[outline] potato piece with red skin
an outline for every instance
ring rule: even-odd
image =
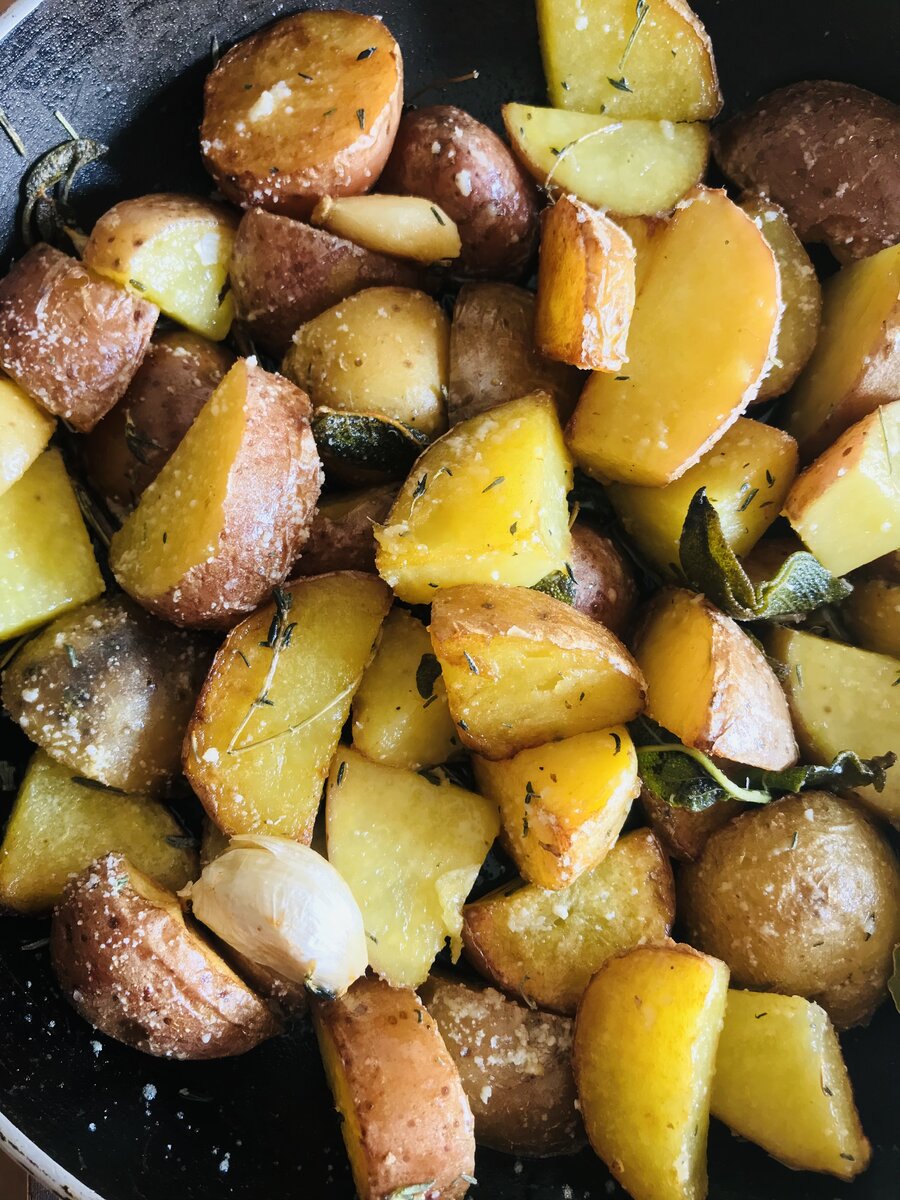
[[[621,638],[628,634],[638,593],[633,572],[628,562],[613,540],[601,534],[583,521],[576,521],[571,528],[572,548],[569,562],[575,579],[574,608],[604,625]]]

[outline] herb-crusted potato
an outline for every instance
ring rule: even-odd
[[[145,353],[159,313],[157,306],[128,292],[68,256],[42,243],[27,252],[0,283],[0,367],[33,399],[50,414],[61,417],[82,433],[91,429],[123,395]]]
[[[122,588],[150,610],[180,625],[226,627],[257,605],[283,580],[306,540],[321,485],[321,466],[308,420],[309,404],[306,395],[285,379],[262,370],[253,359],[239,360],[217,386],[172,456],[112,541],[109,562]]]
[[[34,403],[19,386],[9,379],[0,377],[0,496],[21,477],[45,448],[55,428],[55,420]]]
[[[33,741],[74,772],[108,786],[130,792],[157,791],[179,772],[183,735],[213,653],[205,640],[157,621],[121,595],[98,600],[54,621],[21,650],[3,674],[3,706]]]
[[[325,197],[317,205],[311,217],[312,222],[373,251],[418,262],[424,266],[452,261],[460,256],[461,242],[455,222],[437,205],[422,196],[380,194],[337,198]]]
[[[461,1200],[474,1177],[475,1139],[473,1117],[454,1061],[444,1044],[437,1026],[414,992],[370,978],[359,980],[343,998],[314,1001],[311,1005],[313,1021],[360,1200],[388,1200],[406,1195]]]
[[[463,244],[458,266],[465,275],[512,279],[521,276],[533,256],[537,239],[538,198],[536,189],[503,142],[492,130],[464,111],[452,105],[436,105],[407,111],[401,119],[393,149],[380,182],[381,190],[426,198],[438,205],[454,220]]]
[[[201,144],[205,165],[226,197],[242,207],[258,206],[298,217],[307,217],[323,195],[352,195],[372,189],[389,154],[399,122],[403,87],[401,50],[383,22],[374,17],[346,11],[302,11],[242,40],[224,56],[206,79]]]
[[[654,834],[644,828],[622,836],[603,861],[565,889],[549,891],[531,884],[505,886],[464,908],[463,940],[466,958],[479,972],[502,989],[532,1006],[572,1015],[592,975],[612,955],[640,944],[665,941],[675,917],[675,892],[671,866]]]
[[[68,877],[84,870],[95,858],[113,851],[123,853],[144,872],[176,891],[195,877],[198,864],[192,841],[165,806],[144,796],[111,792],[103,786],[76,775],[39,749],[30,762],[12,810],[0,848],[0,906],[27,915],[44,915],[61,897]]]
[[[566,604],[532,589],[472,584],[437,593],[432,607],[431,639],[441,667],[451,712],[462,742],[482,756],[494,760],[508,758],[526,748],[629,721],[642,709],[645,685],[639,667],[623,645],[607,629]]]
[[[390,484],[351,493],[329,495],[321,499],[311,525],[308,540],[292,571],[292,577],[317,575],[335,571],[361,571],[374,574],[376,547],[373,527],[386,519],[396,495],[396,487]]]
[[[679,877],[678,908],[692,943],[727,962],[737,985],[803,996],[822,1005],[839,1029],[866,1022],[885,996],[893,946],[900,940],[900,868],[888,841],[856,805],[820,791],[790,796],[740,815],[710,837],[698,861],[683,868]]]
[[[179,1059],[212,1059],[244,1053],[280,1030],[273,1013],[184,918],[176,896],[160,887],[121,854],[108,854],[70,881],[54,914],[50,942],[51,961],[62,989],[78,1013],[107,1035],[151,1055]]]
[[[571,1065],[573,1022],[567,1018],[530,1009],[491,988],[433,973],[418,991],[431,1017],[436,1021],[446,1047],[455,1062],[474,1117],[476,1142],[506,1153],[525,1156],[546,1156],[575,1153],[585,1142]]]

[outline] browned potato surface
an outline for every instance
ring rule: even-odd
[[[300,12],[263,29],[233,46],[206,79],[201,145],[205,164],[225,196],[243,207],[257,206],[305,218],[324,195],[352,195],[371,190],[383,167],[396,134],[403,94],[403,70],[400,48],[381,19],[342,10]]]
[[[244,1053],[279,1031],[277,1022],[268,1006],[238,977],[184,918],[176,896],[157,885],[120,854],[106,855],[70,881],[53,917],[50,944],[51,959],[62,989],[77,1011],[105,1034],[153,1056],[181,1059],[211,1059]]]
[[[81,443],[88,475],[103,496],[121,506],[133,507],[144,490],[156,478],[210,395],[232,365],[235,356],[224,347],[189,331],[169,330],[156,337],[122,399]]]
[[[238,322],[260,347],[279,357],[285,352],[296,329],[357,291],[374,286],[423,287],[423,272],[415,266],[366,249],[334,234],[262,208],[253,208],[244,214],[237,231],[230,269],[230,278]]]
[[[575,1153],[586,1141],[579,1113],[571,1062],[573,1023],[571,1019],[530,1009],[487,986],[433,974],[418,991],[432,1018],[436,1021],[446,1046],[454,1060],[474,1116],[476,1142],[508,1154],[539,1157]]]
[[[715,155],[724,172],[742,187],[766,194],[783,207],[803,242],[825,242],[841,261],[869,256],[896,242],[900,236],[900,107],[854,85],[830,81],[806,81],[783,87],[762,98],[758,103],[717,129],[715,137]]]
[[[19,260],[0,284],[0,367],[49,413],[63,418],[81,432],[92,429],[123,395],[144,355],[160,310],[156,306],[133,295],[84,267],[80,262],[46,245],[38,244]]]
[[[498,136],[469,114],[450,104],[410,110],[402,117],[392,151],[379,184],[381,191],[425,197],[439,205],[456,222],[463,245],[458,265],[466,275],[519,278],[534,253],[538,231],[537,189]]]
[[[665,799],[658,796],[645,786],[641,794],[641,803],[648,823],[669,855],[677,860],[692,861],[698,858],[712,833],[730,820],[743,810],[744,806],[733,800],[719,801],[705,809],[695,812],[669,804]]]
[[[376,544],[373,530],[375,524],[386,520],[397,490],[392,484],[357,492],[327,497],[321,501],[313,519],[308,540],[292,571],[293,578],[323,574],[335,571],[361,571],[374,573]]]
[[[575,608],[603,624],[622,639],[628,632],[637,596],[637,590],[633,573],[626,559],[612,540],[599,533],[582,521],[576,521],[571,528],[572,544],[570,563],[575,580]]]

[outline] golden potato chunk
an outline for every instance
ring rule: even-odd
[[[545,355],[586,370],[618,371],[627,360],[627,336],[635,299],[635,252],[628,234],[604,214],[572,196],[564,196],[542,213],[540,263],[535,316],[535,342]]]
[[[659,593],[646,612],[634,644],[636,659],[647,681],[647,713],[687,745],[718,758],[770,770],[781,770],[797,761],[797,749],[787,704],[776,676],[756,643],[734,622],[702,596],[674,587]]]
[[[48,912],[61,898],[68,877],[85,869],[94,859],[112,851],[124,853],[145,872],[174,891],[186,885],[197,873],[197,858],[192,841],[166,807],[144,796],[111,791],[73,773],[72,769],[54,761],[39,749],[31,760],[12,809],[0,849],[0,906],[35,917]]]
[[[710,1096],[717,1047],[723,1023],[728,985],[728,969],[724,964],[685,945],[643,946],[607,961],[590,982],[577,1012],[574,1047],[575,1074],[585,1125],[591,1145],[634,1200],[703,1200],[707,1192],[706,1157]]]
[[[827,1172],[848,1181],[867,1168],[872,1151],[863,1133],[838,1039],[824,1009],[800,997],[734,990],[728,992],[725,1019],[718,1046],[710,1110],[736,1134],[758,1144],[777,1159],[796,1170]]]
[[[93,599],[103,592],[104,584],[73,487],[58,449],[49,449],[39,456],[23,476],[0,496],[0,642],[36,628],[55,617]]]
[[[377,577],[351,573],[337,573],[291,582],[269,603],[233,629],[217,654],[188,729],[184,747],[184,772],[213,821],[228,834],[271,833],[309,843],[323,787],[356,688],[370,659],[390,603],[389,591]]]
[[[45,448],[55,429],[55,420],[34,403],[22,389],[10,379],[0,377],[0,495],[20,479]]]
[[[513,758],[498,762],[474,758],[475,777],[480,790],[499,805],[503,830],[503,842],[525,879],[545,889],[562,889],[603,860],[614,845],[640,787],[633,744],[625,726],[595,731],[520,752]]]
[[[328,859],[349,885],[362,912],[369,941],[369,965],[393,986],[419,986],[427,977],[437,953],[449,938],[454,959],[460,954],[464,902],[499,831],[499,818],[494,802],[445,781],[371,762],[349,748],[341,748],[335,757],[327,787],[326,820]]]
[[[423,197],[379,194],[363,196],[336,198],[326,196],[318,203],[312,214],[312,223],[375,252],[411,260],[426,265],[457,258],[461,251],[461,240],[456,224],[438,205]]]
[[[699,187],[678,209],[658,238],[647,279],[637,298],[628,337],[628,369],[620,376],[594,373],[588,381],[567,431],[567,440],[577,464],[596,478],[659,487],[679,477],[711,448],[754,398],[769,360],[781,313],[781,295],[777,263],[758,227],[723,192]]]
[[[323,195],[353,195],[372,189],[388,157],[400,117],[403,91],[403,69],[400,49],[386,25],[375,17],[341,10],[300,12],[253,34],[227,52],[206,79],[200,143],[205,165],[226,197],[242,207],[258,206],[305,219]]]
[[[900,659],[900,583],[881,579],[871,579],[854,582],[854,592],[841,606],[841,616],[848,628],[852,637],[863,649]]]
[[[621,838],[602,862],[562,890],[546,890],[533,884],[504,886],[464,908],[463,940],[466,957],[483,976],[529,1005],[573,1015],[593,973],[610,957],[639,944],[665,941],[675,917],[675,893],[671,867],[657,839],[649,830],[639,829]]]

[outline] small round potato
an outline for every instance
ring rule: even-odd
[[[396,485],[388,484],[353,493],[328,497],[321,502],[311,525],[309,538],[300,557],[292,568],[292,578],[311,576],[336,571],[360,571],[375,573],[375,558],[376,544],[373,526],[386,520],[397,492]]]
[[[207,1059],[243,1054],[280,1030],[270,1008],[239,978],[196,931],[186,923],[175,895],[162,889],[120,854],[109,854],[70,881],[53,917],[50,944],[51,959],[62,989],[78,1012],[97,1028],[125,1044],[155,1056],[182,1059]]]
[[[463,244],[458,266],[464,275],[519,278],[533,256],[538,236],[538,200],[536,187],[515,160],[507,147],[490,129],[456,106],[439,105],[411,111],[402,116],[392,152],[380,181],[381,191],[424,197],[439,205],[455,221]]]
[[[570,563],[576,584],[574,607],[606,626],[620,637],[625,636],[629,629],[637,597],[637,590],[633,573],[628,563],[613,541],[597,532],[585,523],[576,521],[572,528],[572,551]]]
[[[692,944],[729,964],[733,985],[803,996],[820,1004],[840,1029],[866,1022],[885,995],[893,948],[900,939],[900,867],[886,839],[853,803],[823,792],[811,792],[786,797],[765,807],[743,813],[710,837],[698,861],[684,867],[680,875],[678,905]]]

